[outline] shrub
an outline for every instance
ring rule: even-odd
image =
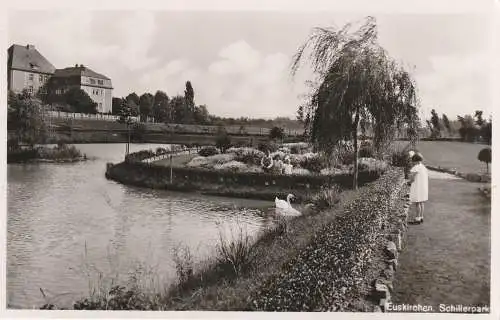
[[[392,151],[391,158],[391,164],[396,167],[404,167],[408,165],[409,158],[408,154],[409,150],[407,145],[406,147],[402,148],[393,147],[391,151]]]
[[[489,172],[489,166],[488,166],[492,159],[491,148],[485,148],[481,150],[478,155],[478,160],[487,164],[486,165],[487,172]]]
[[[237,238],[230,241],[223,236],[222,232],[219,232],[219,242],[217,248],[217,257],[216,259],[220,266],[228,272],[233,272],[237,275],[247,270],[253,262],[256,256],[256,252],[255,247],[250,236],[240,228]]]
[[[265,155],[265,153],[257,149],[244,147],[245,148],[234,148],[234,147],[229,149],[225,152],[235,154],[235,160],[238,161],[251,165],[260,165],[261,161],[261,160]]]
[[[322,157],[316,154],[317,155],[309,156],[305,156],[301,162],[300,165],[301,167],[314,173],[320,173],[322,169],[326,167],[325,158]]]
[[[285,132],[283,128],[277,127],[273,127],[270,131],[269,136],[271,140],[280,140],[284,139],[285,135]]]
[[[361,172],[374,172],[378,174],[376,175],[381,175],[386,171],[388,166],[386,162],[372,158],[360,158],[358,162],[358,170]]]
[[[341,191],[339,187],[337,185],[333,185],[328,187],[322,188],[322,190],[313,197],[313,202],[316,207],[320,210],[326,209],[332,207],[340,201],[340,195]]]
[[[219,152],[224,153],[231,145],[231,140],[228,134],[224,132],[225,133],[220,133],[216,138],[216,147],[221,151]]]
[[[185,165],[188,167],[195,167],[214,168],[214,166],[224,164],[234,160],[235,156],[234,154],[216,154],[216,155],[205,157],[202,156],[193,158],[193,159]]]
[[[259,150],[265,153],[270,152],[274,152],[278,150],[278,145],[275,143],[268,141],[264,142],[260,142],[258,145],[258,150]]]
[[[162,147],[158,147],[156,150],[156,155],[162,155],[167,153],[167,150],[166,149]]]
[[[197,153],[201,156],[206,157],[212,156],[218,154],[219,154],[219,152],[217,148],[213,146],[208,146],[201,148],[199,152]]]
[[[296,143],[290,143],[284,144],[284,146],[290,149],[290,153],[295,154],[301,154],[306,153],[310,151],[311,147],[308,143],[304,142],[298,142]]]
[[[145,310],[152,309],[150,301],[147,296],[137,288],[127,288],[123,286],[113,286],[106,294],[102,294],[94,297],[85,298],[74,303],[73,308],[76,310]]]
[[[360,148],[359,151],[359,157],[370,158],[376,157],[375,156],[375,150],[373,146],[371,144],[367,143],[362,143]]]
[[[63,143],[59,143],[56,147],[51,148],[43,147],[37,149],[38,155],[39,158],[44,159],[56,160],[75,159],[82,157],[81,152],[74,146],[68,146]]]
[[[193,259],[190,249],[186,246],[182,247],[181,246],[177,246],[173,248],[173,260],[175,264],[176,269],[176,273],[178,278],[179,283],[184,283],[191,279],[193,275],[194,266]]]
[[[233,172],[246,172],[248,168],[248,167],[245,163],[233,160],[222,164],[218,164],[214,165],[214,169],[217,170],[225,170]]]

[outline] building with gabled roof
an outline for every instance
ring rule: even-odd
[[[97,105],[97,112],[107,113],[112,111],[112,84],[110,78],[102,74],[96,72],[80,64],[73,67],[61,69],[56,69],[34,46],[29,44],[25,46],[14,44],[8,50],[8,72],[7,76],[8,90],[19,93],[26,89],[29,94],[48,94],[47,89],[52,94],[61,95],[69,89],[76,86],[86,92]]]
[[[14,44],[8,49],[7,76],[8,90],[11,90],[17,93],[21,93],[25,89],[31,94],[35,94],[45,90],[45,85],[50,78],[54,73],[56,69],[34,46],[29,44],[25,46]]]
[[[93,101],[97,103],[97,111],[101,113],[107,113],[112,111],[112,86],[111,79],[104,75],[98,73],[83,65],[78,65],[78,64],[73,67],[55,70],[55,71],[50,81],[50,90],[57,95],[62,95],[71,88],[78,87],[87,93]]]

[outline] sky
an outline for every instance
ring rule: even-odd
[[[207,105],[209,112],[220,116],[273,118],[277,116],[294,117],[308,90],[305,81],[313,77],[307,66],[293,79],[290,74],[290,62],[297,49],[306,40],[313,27],[337,26],[372,15],[377,19],[380,44],[414,76],[418,86],[422,116],[429,117],[432,107],[440,114],[446,113],[451,120],[459,114],[473,113],[477,109],[484,110],[488,116],[492,111],[491,65],[493,20],[491,15],[478,13],[456,14],[385,14],[366,12],[347,13],[331,11],[327,12],[189,11],[98,11],[70,9],[35,11],[18,10],[9,12],[7,39],[9,44],[33,44],[57,69],[82,64],[111,78],[114,87],[113,96],[125,96],[132,91],[138,94],[163,90],[170,96],[183,93],[186,81],[191,81],[195,92],[195,103]]]

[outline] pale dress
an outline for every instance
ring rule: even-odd
[[[415,178],[410,188],[410,202],[423,202],[428,200],[428,172],[426,167],[420,162],[411,168],[410,173],[416,173]]]
[[[293,166],[290,164],[284,164],[284,174],[289,175],[291,175],[293,171]]]

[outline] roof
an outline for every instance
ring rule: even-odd
[[[55,72],[54,76],[57,77],[83,76],[91,77],[100,79],[111,80],[111,79],[90,69],[89,68],[82,65],[78,65],[78,66],[55,70]]]
[[[8,50],[8,68],[18,69],[19,70],[36,72],[41,73],[46,73],[53,74],[56,68],[43,56],[40,53],[34,46],[30,45],[25,46],[14,44]]]

